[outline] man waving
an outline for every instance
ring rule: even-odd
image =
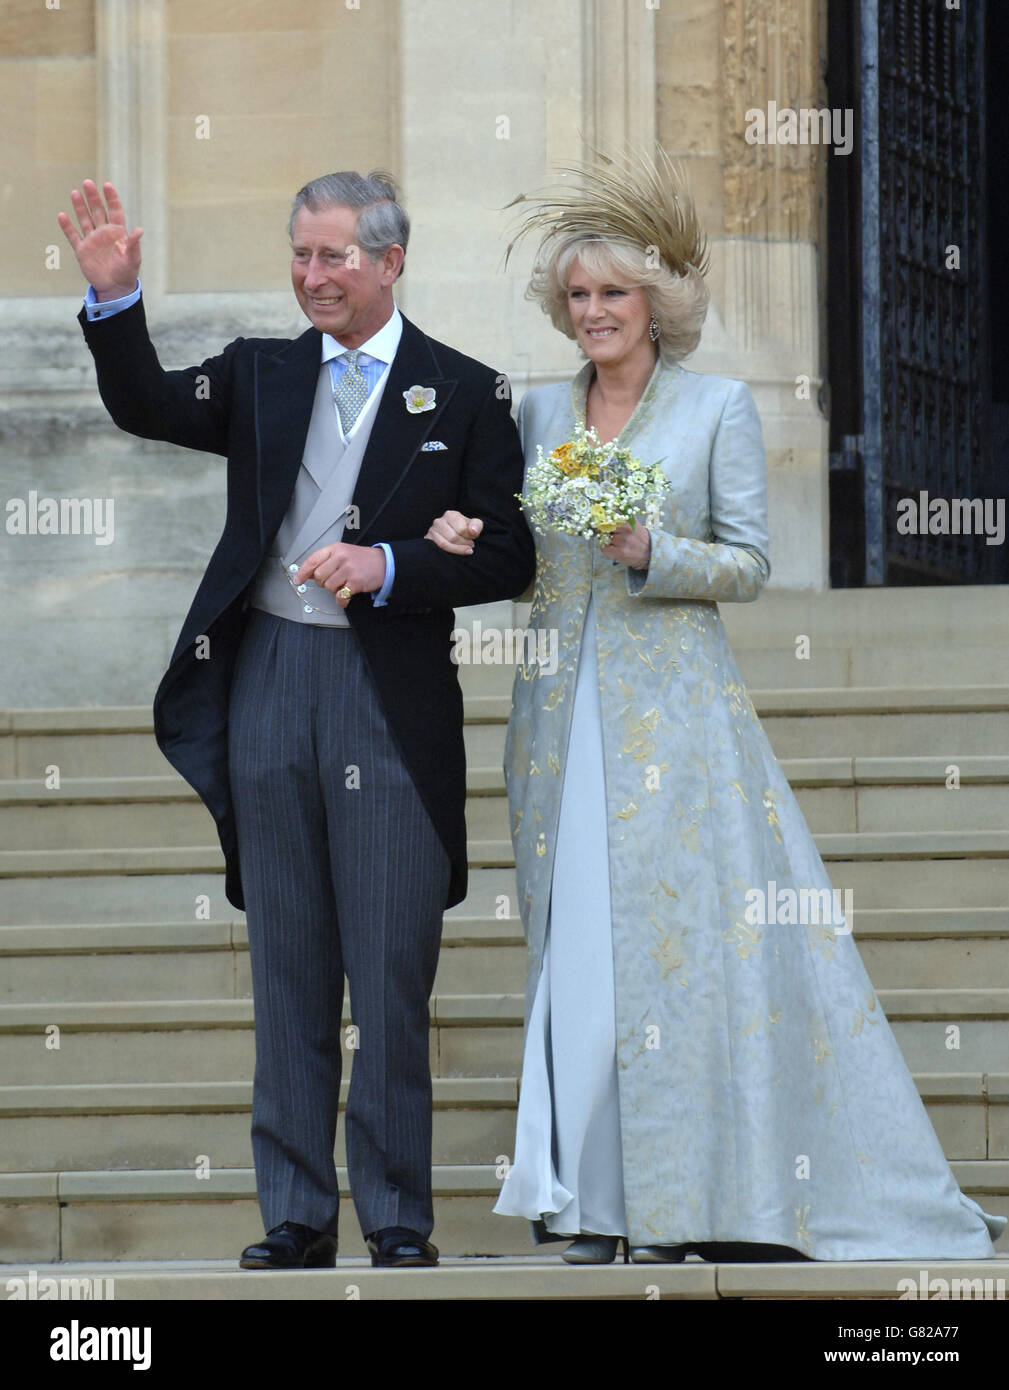
[[[342,172],[315,179],[297,192],[290,220],[293,289],[311,327],[295,339],[238,338],[196,367],[165,372],[148,337],[140,281],[140,228],[129,231],[116,188],[85,181],[59,220],[90,286],[80,318],[106,408],[124,431],[228,457],[228,516],[154,701],[158,745],[213,812],[226,860],[228,898],[247,913],[253,977],[256,1047],[252,1140],[265,1238],[242,1254],[246,1268],[321,1267],[335,1262],[339,1199],[333,1155],[341,1071],[343,980],[349,981],[355,1033],[345,1138],[352,1196],[375,1265],[434,1265],[428,1000],[435,976],[443,911],[466,896],[465,781],[462,696],[451,657],[454,608],[521,594],[534,570],[534,546],[513,495],[522,487],[522,459],[505,377],[422,334],[396,307],[392,290],[403,266],[410,226],[388,176]],[[484,519],[480,545],[473,556],[448,555],[424,537],[433,519],[451,508]]]

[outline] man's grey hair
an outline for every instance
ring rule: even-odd
[[[312,180],[301,188],[295,196],[289,221],[289,236],[293,238],[295,220],[302,206],[314,213],[328,207],[341,206],[360,210],[356,228],[356,244],[373,260],[395,243],[406,251],[410,227],[408,216],[398,200],[398,192],[393,178],[382,170],[373,170],[366,177],[352,170],[333,173]]]

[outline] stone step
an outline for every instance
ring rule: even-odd
[[[156,778],[65,779],[58,790],[47,791],[40,783],[13,780],[0,784],[0,840],[8,857],[20,850],[34,852],[156,847],[168,850],[214,843],[215,832],[213,820],[194,792],[179,778],[175,776]],[[507,840],[509,833],[503,778],[499,773],[497,794],[470,796],[467,801],[467,826],[471,840],[477,842]]]
[[[818,591],[776,588],[773,583],[754,604],[725,603],[719,607],[743,680],[749,688],[932,686],[938,675],[949,685],[1009,684],[1009,597],[1004,586],[959,586],[846,589]],[[801,634],[810,638],[809,659],[796,659],[796,640]]]
[[[814,709],[796,713],[762,714],[758,706],[762,725],[778,759],[848,756],[879,757],[932,756],[946,749],[948,762],[970,756],[983,757],[1009,749],[1009,711],[896,712],[892,713],[820,714]]]
[[[856,913],[863,908],[883,910],[964,909],[995,907],[1003,911],[1009,909],[1009,858],[991,855],[991,843],[984,854],[972,851],[972,844],[963,844],[963,854],[937,854],[935,858],[899,858],[896,853],[888,857],[828,860],[827,867],[833,883],[852,888]],[[822,856],[827,848],[821,836],[816,839]],[[880,844],[874,836],[871,843]]]
[[[98,873],[74,878],[9,876],[0,892],[0,926],[60,923],[91,924],[187,922],[224,919],[242,922],[245,916],[226,901],[222,863],[220,855],[212,871],[191,873]],[[494,917],[503,900],[515,900],[515,877],[512,867],[470,869],[468,899],[451,910],[447,916],[475,914]],[[990,870],[998,861],[976,861],[971,864]],[[1006,882],[1009,886],[1009,860],[1005,861]]]
[[[813,833],[849,833],[886,830],[985,830],[1009,824],[1009,755],[961,759],[955,764],[940,758],[834,758],[788,759],[781,765]],[[38,780],[0,780],[0,837],[5,852],[144,847],[177,848],[213,842],[213,820],[190,787],[174,774],[166,777],[99,777],[61,778],[60,787],[49,790]],[[509,837],[509,818],[502,770],[475,766],[470,769],[470,795],[467,800],[467,829],[473,842],[504,841]],[[960,787],[945,785],[953,768]]]
[[[102,1280],[100,1297],[128,1301],[255,1301],[520,1301],[585,1300],[599,1301],[686,1300],[693,1302],[792,1300],[872,1301],[897,1300],[922,1287],[923,1261],[750,1264],[709,1264],[692,1255],[677,1265],[622,1265],[572,1267],[561,1261],[559,1244],[552,1256],[507,1253],[504,1257],[459,1257],[443,1254],[438,1269],[373,1270],[362,1253],[339,1257],[334,1270],[279,1272],[239,1270],[236,1252],[226,1259],[165,1259],[162,1245],[147,1259],[100,1260],[12,1265],[5,1273],[54,1298],[42,1280],[64,1281],[61,1297],[72,1298],[74,1287],[92,1289],[92,1281]],[[921,1297],[967,1299],[1001,1299],[1009,1288],[1009,1253],[988,1261],[929,1261]],[[247,1223],[229,1248],[235,1252],[260,1230]],[[447,1248],[441,1218],[433,1235]],[[68,1245],[74,1240],[71,1219],[67,1219]],[[850,1326],[857,1309],[843,1317]],[[353,1223],[350,1211],[344,1230]]]
[[[252,994],[247,934],[243,921],[89,924],[0,927],[0,1003],[61,1002],[141,998],[162,1000],[243,998]],[[1004,970],[1009,932],[1009,908],[854,910],[851,923],[861,955],[876,988],[938,988],[954,980],[960,988],[983,988]],[[435,994],[521,993],[525,985],[526,954],[520,921],[515,918],[445,916]]]
[[[0,1005],[0,1034],[3,1038],[4,1080],[11,1084],[104,1083],[159,1080],[169,1076],[202,1081],[253,1079],[253,999],[223,999],[149,999],[132,1002],[62,1002]],[[910,1069],[928,1072],[967,1069],[981,1072],[1009,1070],[1009,991],[1004,988],[931,988],[927,990],[878,990],[878,998]],[[517,1076],[523,1053],[523,997],[519,994],[435,995],[431,1002],[431,1068],[436,1077]],[[342,1023],[351,1023],[346,1000]]]
[[[0,927],[0,1003],[140,998],[160,999],[237,998],[251,994],[245,923],[224,921]]]
[[[111,1009],[115,1006],[54,1004],[33,1006],[5,1005],[2,1012],[18,1007],[47,1021],[41,1024],[27,1023],[22,1031],[11,1030],[3,1037],[4,1081],[13,1085],[153,1082],[177,1076],[202,1083],[221,1079],[252,1080],[254,1060],[251,1001],[245,998],[223,1001],[244,1015],[234,1023],[222,1022],[222,1001],[196,1001],[201,1014],[166,1026],[155,1001],[128,1026],[106,1012],[106,1023],[97,1021],[87,1030],[66,1026],[69,1009]],[[454,1024],[432,1023],[428,1041],[432,1075],[439,1077],[496,1077],[519,1072],[523,1054],[522,1019],[511,1001],[505,1020]],[[354,1061],[344,1048],[347,1074]],[[181,1016],[183,1005],[177,1004],[171,1013]],[[61,1047],[46,1047],[56,1040]]]
[[[14,1003],[0,1007],[4,1081],[12,1085],[155,1082],[173,1077],[208,1083],[221,1078],[251,1080],[254,1062],[251,998],[218,1000],[148,1001],[140,1003]],[[515,1076],[520,1071],[522,1055],[522,996],[514,995],[439,996],[432,999],[429,1056],[433,1076],[447,1078]],[[349,1075],[353,1062],[352,1048],[345,1046],[344,1060]],[[350,1006],[345,1000],[344,1027],[350,1026]]]
[[[224,861],[218,846],[207,841],[201,844],[169,847],[88,848],[0,851],[0,879],[13,878],[32,879],[62,877],[169,874],[174,876],[220,874]],[[510,841],[504,839],[482,840],[470,838],[466,844],[470,868],[506,868],[514,865]],[[983,852],[987,852],[989,837],[983,835],[980,842]],[[962,846],[970,845],[969,833]]]
[[[1009,825],[1009,758],[960,759],[960,787],[954,790],[945,785],[947,763],[933,759],[826,759],[790,760],[782,765],[813,834],[901,831],[982,831]],[[0,782],[0,838],[6,856],[82,850],[158,848],[174,850],[213,842],[214,826],[208,811],[180,778],[66,779],[57,790],[47,791],[39,784],[23,781]],[[474,769],[473,778],[484,783],[483,792],[468,795],[466,810],[468,836],[478,845],[508,842],[509,816],[502,773]]]
[[[207,875],[221,872],[224,860],[217,845],[206,843],[192,846],[21,850],[0,850],[0,879],[31,879],[96,875]],[[823,861],[955,860],[1009,857],[1009,832],[998,830],[926,830],[918,831],[814,832],[815,843]],[[478,839],[472,835],[468,842],[468,858],[471,869],[514,867],[510,839]],[[504,797],[474,798],[487,804],[486,817],[495,819],[499,830],[507,815]],[[833,876],[839,889],[854,886],[853,870],[847,868]]]
[[[506,1254],[458,1257],[446,1253],[453,1235],[453,1208],[465,1206],[469,1198],[435,1204],[436,1224],[434,1236],[442,1252],[438,1269],[372,1270],[357,1232],[341,1237],[341,1246],[356,1252],[338,1257],[335,1269],[318,1271],[243,1271],[237,1267],[238,1250],[261,1234],[252,1203],[211,1203],[205,1214],[209,1226],[202,1232],[191,1222],[195,1246],[231,1249],[230,1259],[164,1259],[166,1245],[176,1245],[169,1220],[162,1238],[160,1227],[146,1220],[122,1259],[71,1257],[71,1263],[46,1264],[53,1256],[20,1254],[14,1258],[31,1262],[5,1268],[5,1278],[22,1280],[27,1298],[60,1297],[172,1302],[177,1300],[378,1301],[635,1300],[651,1298],[718,1301],[717,1279],[720,1267],[691,1256],[685,1263],[644,1267],[632,1264],[574,1268],[560,1260],[562,1245],[552,1246],[554,1256],[530,1256],[528,1236]],[[824,1298],[896,1297],[896,1279],[905,1266],[885,1266],[884,1279],[894,1269],[891,1293],[862,1295],[861,1286],[884,1282],[866,1266],[837,1266],[836,1288]],[[126,1248],[124,1241],[107,1235],[100,1216],[79,1243],[77,1211],[68,1208],[63,1225],[66,1248]],[[954,1267],[958,1276],[992,1277],[992,1261]],[[353,1210],[347,1205],[342,1230],[349,1233],[355,1224]],[[141,1243],[153,1251],[147,1260],[138,1260],[132,1250]],[[54,1246],[60,1242],[60,1230],[40,1236]],[[501,1245],[504,1237],[488,1233],[482,1244]],[[130,1228],[137,1228],[138,1214],[128,1211]],[[850,1269],[851,1293],[841,1290]],[[772,1281],[776,1266],[765,1266]],[[157,1364],[169,1359],[163,1349]],[[509,1218],[492,1217],[499,1225]]]
[[[0,1116],[3,1132],[0,1154],[3,1172],[34,1171],[50,1166],[56,1153],[64,1169],[193,1168],[204,1154],[213,1168],[251,1166],[251,1081],[205,1081],[0,1087]],[[514,1075],[500,1078],[435,1078],[433,1082],[433,1162],[437,1164],[497,1164],[513,1152],[517,1082]],[[344,1162],[345,1125],[339,1123],[335,1148],[340,1162]],[[345,1108],[348,1080],[341,1083],[340,1109]],[[975,1096],[974,1110],[983,1103]]]
[[[253,1093],[250,1081],[220,1080],[66,1086],[0,1087],[0,1112],[4,1133],[4,1166],[16,1173],[45,1168],[56,1153],[65,1169],[194,1168],[201,1160],[221,1169],[252,1164],[249,1132]],[[501,1163],[513,1152],[517,1086],[515,1077],[434,1079],[434,1163]],[[947,1159],[1009,1159],[1009,1073],[964,1073],[913,1076]],[[336,1151],[343,1162],[343,1125],[336,1135]],[[341,1109],[346,1101],[346,1080],[342,1082]]]
[[[62,1084],[155,1082],[176,1078],[208,1083],[222,1078],[252,1081],[254,1059],[251,998],[237,999],[130,1003],[19,1003],[0,1006],[4,1082],[13,1086]],[[514,1076],[522,1069],[522,996],[440,996],[432,999],[429,1053],[432,1075],[445,1078]],[[345,1044],[344,1061],[349,1073],[353,1063],[352,1048]],[[350,1026],[350,1009],[345,1002],[344,1027]]]
[[[956,758],[931,756],[820,756],[781,760],[781,766],[793,788],[828,788],[894,786],[946,787],[952,772],[965,787],[998,786],[1009,783],[1009,755],[989,754]],[[184,781],[171,771],[161,776],[61,778],[58,786],[47,787],[41,778],[0,780],[0,806],[12,808],[90,805],[197,802],[198,796]],[[470,770],[481,785],[469,787],[472,801],[505,794],[505,780],[501,765],[470,758]],[[495,726],[480,726],[484,733],[495,732]]]
[[[1002,935],[983,937],[978,936],[865,938],[860,936],[856,917],[855,936],[862,960],[877,991],[890,991],[898,989],[935,989],[954,981],[958,988],[985,988],[991,981],[1008,978],[1009,939]],[[1004,921],[1007,914],[1000,911],[991,913]]]
[[[0,1175],[0,1242],[7,1260],[131,1260],[164,1257],[187,1259],[230,1256],[233,1269],[239,1250],[263,1233],[251,1166],[211,1169],[206,1180],[196,1179],[195,1170],[103,1171]],[[432,1170],[436,1242],[443,1253],[465,1256],[526,1254],[530,1248],[529,1225],[522,1219],[495,1215],[492,1210],[500,1185],[493,1165],[436,1165]],[[340,1256],[361,1259],[367,1254],[349,1192],[347,1170],[341,1163],[337,1169],[342,1198],[340,1205]]]
[[[130,707],[124,710],[14,711],[11,725],[5,732],[0,711],[0,771],[4,778],[41,782],[55,767],[63,779],[160,777],[176,775],[154,740],[151,710],[145,707]],[[478,766],[500,766],[503,756],[507,714],[487,721],[486,707],[478,705],[475,710],[467,709],[467,723],[464,730],[468,761]]]
[[[35,877],[9,866],[0,896],[0,926],[186,922],[243,918],[226,900],[220,854],[208,871],[146,873],[134,857],[130,872],[101,872],[101,858],[89,857],[87,875]],[[856,909],[919,910],[998,908],[1009,909],[1009,840],[1003,857],[990,856],[991,845],[986,840],[987,856],[970,855],[970,844],[964,846],[964,854],[928,860],[905,858],[845,860],[827,864],[837,886],[852,888]],[[467,900],[450,910],[445,920],[461,919],[472,922],[494,918],[499,911],[513,919],[518,908],[513,868],[471,867]]]
[[[114,1298],[177,1297],[251,1297],[277,1276],[258,1271],[253,1279],[234,1268],[239,1250],[261,1233],[253,1172],[249,1167],[211,1169],[203,1180],[192,1169],[12,1173],[0,1177],[0,1240],[7,1262],[5,1278],[29,1277],[29,1264],[39,1278],[79,1274],[114,1278]],[[492,1210],[500,1185],[500,1170],[491,1164],[434,1167],[435,1240],[445,1258],[516,1255],[529,1250],[528,1226],[522,1219],[495,1215]],[[895,1296],[897,1263],[874,1262],[858,1265],[827,1263],[784,1266],[731,1266],[749,1276],[733,1287],[748,1287],[752,1297],[760,1287],[817,1290],[820,1297],[860,1287],[863,1296]],[[675,1274],[699,1278],[731,1267],[708,1265],[692,1255],[684,1265],[571,1269],[558,1258],[563,1245],[550,1245],[551,1254],[517,1262],[540,1273],[554,1270],[567,1276],[635,1275],[639,1300],[643,1274],[649,1282]],[[956,1161],[950,1166],[961,1189],[995,1215],[1009,1211],[1009,1162]],[[326,1279],[330,1289],[346,1269],[356,1278],[372,1270],[355,1265],[366,1253],[348,1194],[341,1202],[339,1262],[336,1271],[282,1275],[308,1295],[309,1281]],[[220,1270],[173,1271],[189,1294],[152,1292],[172,1288],[169,1282],[141,1283],[151,1272],[130,1263],[155,1260],[162,1269],[169,1260],[225,1261]],[[1001,1260],[969,1262],[971,1277],[1009,1275]],[[233,1274],[227,1292],[202,1293],[203,1282]],[[837,1278],[847,1269],[864,1272],[865,1283]],[[483,1280],[498,1270],[470,1266],[471,1278]],[[67,1262],[49,1270],[43,1261],[88,1262],[77,1272]],[[1009,1231],[997,1241],[996,1251],[1009,1255]],[[398,1285],[401,1297],[413,1297],[416,1286]],[[341,1191],[347,1193],[347,1173],[338,1168]],[[574,1282],[575,1296],[587,1296],[587,1286]],[[795,1277],[813,1272],[815,1279],[804,1285]],[[763,1271],[772,1282],[764,1286],[755,1278]],[[401,1279],[395,1271],[380,1271],[384,1278]],[[273,1296],[290,1296],[284,1283]],[[409,1271],[411,1278],[425,1278],[424,1271]],[[948,1276],[952,1265],[938,1262]],[[919,1260],[912,1275],[917,1284]]]
[[[930,686],[788,689],[754,689],[749,693],[778,758],[939,756],[946,761],[1009,750],[1009,686],[985,685],[943,688]],[[104,708],[0,710],[0,778],[42,781],[47,768],[58,767],[63,778],[166,776],[171,769],[154,742],[152,716],[148,705]],[[514,668],[500,667],[460,668],[465,701],[467,759],[472,768],[501,768]]]

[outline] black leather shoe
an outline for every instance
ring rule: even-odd
[[[439,1252],[435,1246],[413,1230],[403,1227],[391,1227],[379,1230],[366,1237],[373,1267],[428,1267],[438,1265]]]
[[[336,1262],[337,1242],[334,1236],[297,1223],[285,1222],[268,1232],[262,1241],[245,1249],[240,1260],[240,1267],[250,1269],[333,1268]]]

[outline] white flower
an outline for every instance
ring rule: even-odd
[[[402,393],[406,405],[407,411],[412,414],[420,413],[434,409],[436,402],[436,394],[434,388],[414,385]]]

